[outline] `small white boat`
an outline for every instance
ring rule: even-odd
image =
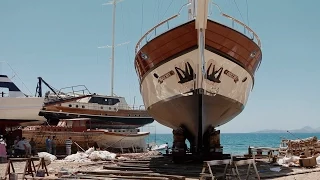
[[[151,150],[154,151],[158,151],[165,150],[168,146],[168,144],[162,144],[160,145],[156,145],[151,147]]]
[[[6,75],[0,75],[0,127],[4,128],[9,127],[16,126],[20,126],[35,125],[45,123],[46,119],[38,115],[40,110],[42,107],[44,102],[44,98],[40,97],[31,97],[23,93],[10,78]]]

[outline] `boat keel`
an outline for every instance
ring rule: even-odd
[[[192,135],[183,125],[177,129],[173,130],[173,138],[172,155],[173,161],[177,163],[186,161],[187,160],[191,160],[200,161],[218,159],[226,159],[230,158],[230,154],[223,154],[223,147],[220,143],[220,130],[216,130],[215,128],[211,126],[207,128],[204,134],[201,138],[192,136]],[[190,141],[190,148],[187,147],[186,140]],[[194,141],[197,139],[202,139],[202,141]]]

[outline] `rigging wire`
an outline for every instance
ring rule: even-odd
[[[153,4],[155,4],[154,11],[154,12],[158,12],[156,13],[153,13],[153,22],[155,22],[156,15],[159,13],[158,11],[159,1],[155,1],[157,2]]]
[[[30,94],[29,93],[30,97],[32,94],[28,87],[26,85],[22,80],[18,74],[17,73],[8,62],[4,61],[0,61],[0,65],[1,63],[5,63],[9,68],[10,70],[11,68],[11,70],[14,75],[10,78],[9,77],[7,78],[12,79],[16,77],[20,80],[22,84]]]
[[[165,12],[162,19],[164,19],[164,18],[166,14],[173,2],[173,0],[172,0]]]
[[[97,57],[96,62],[98,65],[99,61],[99,48],[97,48]],[[103,8],[103,6],[101,6],[100,10],[102,11],[99,13],[103,14],[104,13]],[[100,39],[102,38],[98,37],[97,38],[97,44],[100,44]],[[97,23],[97,29],[101,29],[103,28],[99,28],[99,23]]]
[[[249,17],[248,13],[249,9],[248,11],[249,7],[248,4],[248,0],[246,0],[246,4],[247,16],[247,23],[249,27]]]
[[[142,0],[142,19],[141,17],[142,21],[141,28],[141,33],[140,37],[142,37],[143,24],[143,20],[144,14],[143,15],[144,7],[144,0]]]
[[[161,20],[159,19],[160,17],[159,13],[160,15],[160,10],[164,1],[165,0],[161,0],[161,5],[159,2],[158,11],[158,22]]]
[[[124,21],[125,23],[123,15],[124,13],[123,8],[123,4],[120,5],[121,13],[122,28],[122,32],[126,41],[128,40],[128,38],[127,34],[125,30]],[[128,63],[125,64],[127,64],[126,69],[126,75],[128,78],[129,74],[129,66],[128,66],[130,63],[130,58],[131,60],[128,49],[128,45],[126,45],[128,60],[127,58]],[[128,84],[128,88],[131,89],[132,83],[131,85],[131,80]],[[128,91],[129,95],[128,93],[128,96],[131,97],[131,91]],[[130,18],[130,15],[127,16]],[[129,22],[131,22],[130,19]],[[130,13],[129,11],[128,13]]]
[[[240,10],[235,0],[232,1],[235,3],[235,4],[237,8],[238,12],[239,12],[243,22],[244,22],[244,19]]]

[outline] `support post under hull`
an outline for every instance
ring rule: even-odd
[[[196,145],[193,141],[195,138],[190,136],[190,134],[186,128],[183,126],[179,128],[174,130],[173,131],[173,138],[172,153],[172,157],[174,162],[178,163],[190,160],[199,161],[218,159],[227,159],[231,158],[229,154],[223,154],[223,147],[220,143],[220,130],[215,130],[212,126],[205,131],[204,135],[197,139],[202,139],[202,141],[198,141]],[[190,148],[187,147],[186,139],[190,142]]]

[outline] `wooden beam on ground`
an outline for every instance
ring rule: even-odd
[[[154,177],[162,177],[169,178],[171,180],[185,180],[185,176],[172,175],[168,175],[160,173],[145,172],[127,171],[92,171],[79,171],[79,173],[94,175],[111,175],[128,176],[139,176],[143,177],[147,176]]]
[[[86,164],[80,165],[77,167],[83,167],[90,166],[94,166],[106,164],[110,164],[114,162],[108,161],[106,162],[98,162]]]
[[[126,179],[130,179],[153,180],[172,180],[169,178],[165,177],[161,177],[161,175],[160,175],[156,177],[141,176],[137,175],[133,176],[127,176],[115,175],[112,174],[108,175],[98,175],[100,176],[92,175],[77,175],[77,178],[90,179],[104,179],[109,178]],[[67,178],[67,176],[63,176],[60,178]],[[75,178],[75,176],[72,176],[72,178]]]
[[[124,163],[120,162],[122,163],[117,163],[118,166],[123,167],[139,167],[144,168],[142,167],[148,168],[165,169],[197,169],[201,170],[202,166],[203,165],[190,165],[178,166],[175,164],[162,164],[164,163],[160,164],[134,164]]]

